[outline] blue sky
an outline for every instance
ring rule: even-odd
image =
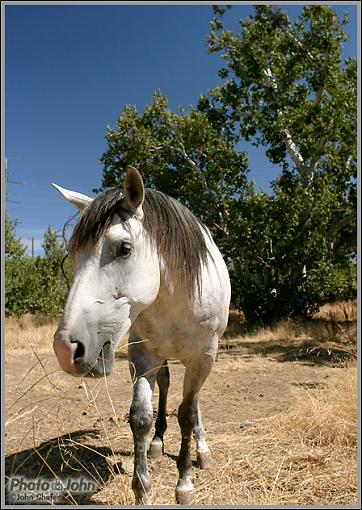
[[[6,205],[11,218],[18,218],[21,222],[17,228],[17,235],[29,246],[31,237],[35,238],[36,253],[41,253],[40,244],[49,223],[57,231],[75,211],[51,186],[51,182],[91,195],[92,189],[101,185],[102,167],[98,160],[106,148],[105,137],[107,125],[114,126],[125,104],[136,105],[140,112],[151,99],[153,92],[158,89],[167,96],[172,110],[179,105],[187,107],[196,103],[198,96],[219,83],[217,71],[221,66],[220,56],[207,54],[207,37],[212,16],[211,7],[207,5],[102,5],[6,5],[5,10],[6,22],[5,45],[6,66],[5,95],[6,158],[10,181],[19,181],[25,184],[8,183],[7,190],[9,200]],[[250,177],[255,180],[257,187],[268,189],[269,182],[277,176],[281,169],[270,164],[265,156],[262,148],[255,149],[249,143],[242,146],[249,154]],[[344,47],[344,56],[357,56],[357,6],[346,3],[334,7],[338,14],[349,13],[350,21],[348,29],[351,39]],[[252,5],[235,6],[227,15],[227,27],[236,28],[239,19],[253,12]],[[285,6],[293,20],[303,6]],[[9,201],[21,201],[22,206]]]

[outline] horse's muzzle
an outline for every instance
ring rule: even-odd
[[[60,366],[65,372],[73,376],[77,376],[100,377],[108,374],[112,371],[114,360],[114,351],[111,342],[105,342],[100,350],[97,349],[93,352],[86,352],[85,346],[82,342],[71,337],[66,330],[58,330],[54,336],[53,347]]]

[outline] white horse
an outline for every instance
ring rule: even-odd
[[[192,493],[190,445],[192,433],[196,441],[197,459],[200,468],[209,467],[210,452],[206,442],[199,404],[199,392],[211,369],[217,353],[218,341],[227,325],[230,297],[230,282],[226,265],[207,228],[200,223],[186,207],[161,192],[145,188],[139,171],[128,166],[123,189],[111,189],[93,198],[54,185],[61,194],[82,212],[70,241],[70,252],[75,270],[74,278],[54,340],[54,349],[60,365],[65,372],[75,376],[107,376],[112,370],[116,350],[125,334],[129,331],[128,350],[130,370],[134,381],[132,402],[129,419],[134,439],[134,471],[132,485],[137,503],[147,503],[151,484],[147,464],[147,438],[152,426],[153,414],[151,399],[156,379],[159,386],[159,404],[154,436],[149,449],[149,457],[156,458],[163,453],[163,436],[166,429],[166,405],[169,377],[167,359],[176,358],[185,366],[183,399],[178,409],[178,419],[182,435],[181,446],[177,462],[179,477],[176,488],[176,498],[179,503],[189,503]]]

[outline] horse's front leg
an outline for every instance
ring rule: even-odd
[[[152,387],[147,377],[140,377],[134,385],[133,398],[131,407],[129,420],[134,440],[134,471],[133,475],[132,486],[137,504],[148,504],[148,494],[151,487],[151,483],[147,465],[147,440],[149,432],[152,426],[153,414],[151,401],[152,393]]]
[[[134,441],[134,470],[132,482],[132,488],[135,495],[136,504],[148,504],[148,497],[151,487],[151,482],[148,470],[147,461],[147,439],[152,426],[153,419],[152,396],[158,369],[162,361],[146,349],[143,344],[132,344],[132,340],[140,341],[133,338],[129,344],[129,357],[130,371],[134,382],[133,389],[133,397],[130,412],[129,419]]]

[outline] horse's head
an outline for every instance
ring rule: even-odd
[[[128,167],[123,190],[111,190],[93,198],[55,186],[61,194],[81,211],[81,216],[74,230],[69,246],[74,268],[74,278],[59,325],[54,337],[54,349],[60,365],[64,371],[75,376],[99,376],[110,373],[113,366],[115,349],[139,313],[154,301],[158,293],[160,282],[159,264],[157,254],[142,226],[143,214],[142,206],[145,192],[142,178],[136,169]]]

